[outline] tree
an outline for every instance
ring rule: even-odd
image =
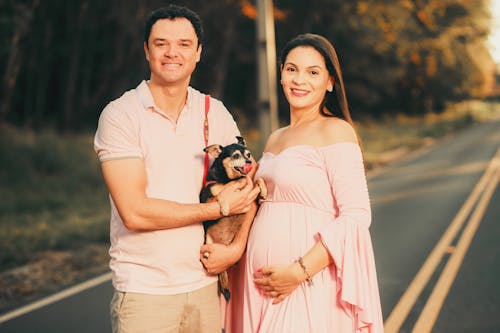
[[[487,0],[396,0],[389,2],[381,0],[311,0],[307,1],[275,0],[276,40],[278,52],[286,41],[300,33],[309,32],[322,34],[331,40],[338,51],[351,107],[356,113],[380,113],[392,111],[420,113],[438,109],[446,101],[470,98],[480,98],[486,94],[493,81],[493,65],[485,46],[485,38],[488,31]],[[84,128],[95,128],[98,116],[106,104],[147,77],[149,72],[142,48],[144,19],[151,10],[165,5],[165,1],[155,0],[128,1],[72,0],[2,0],[0,4],[0,39],[5,42],[0,43],[0,121],[37,128],[51,125],[67,132]],[[201,60],[191,82],[195,87],[222,99],[239,120],[255,120],[256,83],[255,42],[255,7],[251,0],[221,0],[205,1],[185,0],[181,3],[198,12],[204,21],[206,41]],[[282,118],[288,114],[281,94],[280,107]]]
[[[361,37],[361,42],[357,46],[363,55],[372,54],[372,58],[377,60],[362,64],[358,72],[367,73],[357,82],[358,86],[366,86],[360,91],[371,92],[366,100],[375,102],[365,107],[375,107],[381,110],[386,108],[418,113],[439,110],[445,101],[483,97],[487,94],[493,73],[493,62],[486,49],[485,40],[488,33],[487,1],[447,0],[404,0],[394,1],[391,6],[379,1],[358,1],[355,5],[357,21],[351,24],[356,37]],[[377,71],[369,70],[376,63]]]
[[[39,0],[33,0],[29,2],[11,3],[3,7],[4,13],[12,14],[11,18],[6,25],[11,25],[12,29],[10,39],[10,48],[6,50],[8,54],[2,80],[2,88],[0,91],[0,122],[1,124],[11,108],[19,73],[21,69],[23,57],[23,52],[22,44],[25,40],[31,28],[31,24],[33,19],[33,14],[39,5]]]
[[[307,2],[275,1],[286,12],[287,18],[276,31],[281,32],[279,40],[288,39],[295,34],[305,32],[316,32],[324,35],[332,41],[338,52],[344,73],[348,95],[353,109],[378,113],[392,111],[417,113],[439,110],[445,101],[470,98],[482,98],[488,93],[493,81],[493,62],[487,51],[485,43],[489,25],[487,1],[447,0],[397,0],[389,2],[381,0],[356,0],[350,1],[328,0],[314,0]]]

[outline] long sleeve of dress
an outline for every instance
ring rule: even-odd
[[[324,150],[323,155],[337,214],[329,225],[320,230],[319,235],[334,261],[337,281],[337,298],[343,309],[354,318],[357,332],[365,332],[374,333],[383,332],[383,324],[374,257],[369,228],[371,221],[371,210],[361,151],[358,145],[354,143],[342,143],[334,145],[331,149]]]

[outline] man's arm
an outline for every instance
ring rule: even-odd
[[[189,204],[179,203],[161,199],[149,198],[146,194],[147,179],[145,167],[142,159],[131,158],[106,161],[101,163],[102,172],[108,189],[125,226],[131,230],[156,230],[180,227],[204,221],[217,219],[221,217],[219,202]],[[244,213],[250,209],[249,205],[254,201],[258,193],[252,189],[253,185],[250,180],[244,187],[240,188],[235,184],[226,187],[219,196],[223,202],[227,203],[230,208],[230,214]]]
[[[208,273],[214,275],[223,272],[236,263],[241,257],[245,251],[249,233],[252,224],[257,211],[257,205],[255,202],[246,214],[245,214],[243,222],[240,229],[236,233],[232,243],[228,245],[218,243],[206,244],[202,245],[200,249],[200,259],[204,265]],[[208,252],[208,258],[203,255]]]

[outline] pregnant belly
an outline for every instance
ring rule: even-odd
[[[288,203],[276,203],[264,203],[260,208],[253,224],[249,237],[247,248],[247,260],[248,268],[253,272],[264,266],[283,264],[287,265],[293,263],[299,256],[303,256],[318,240],[318,232],[325,224],[332,220],[331,215],[311,207],[298,204]]]

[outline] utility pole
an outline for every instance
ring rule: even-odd
[[[259,120],[260,138],[259,148],[262,153],[265,143],[271,132],[279,127],[277,104],[276,54],[275,37],[273,7],[272,0],[256,0],[257,4],[257,66],[258,73],[257,78],[258,104],[257,104]]]

